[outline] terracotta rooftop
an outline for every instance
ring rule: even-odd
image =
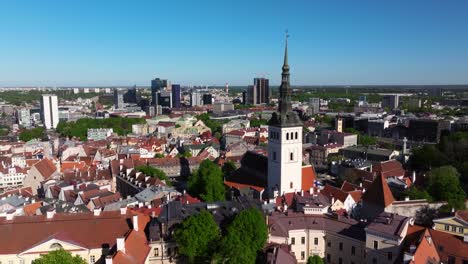
[[[441,262],[448,263],[448,257],[452,256],[458,259],[456,263],[462,263],[462,260],[468,259],[468,243],[464,242],[462,237],[455,236],[444,232],[431,229],[430,232],[433,241],[434,241],[437,250],[440,257]]]
[[[55,214],[51,219],[47,219],[45,215],[33,216],[15,216],[13,220],[0,219],[0,249],[0,254],[18,254],[55,235],[60,233],[67,237],[69,241],[83,246],[88,249],[95,248],[101,248],[103,244],[114,245],[117,237],[122,237],[128,232],[129,228],[128,221],[131,216],[130,214],[121,215],[119,211],[111,211],[107,212],[101,212],[99,216],[95,216],[89,213],[65,214]]]
[[[57,169],[56,167],[50,159],[46,158],[44,158],[44,159],[37,163],[32,166],[35,167],[44,178],[44,179],[48,179],[49,177],[53,175],[53,173],[57,171]]]
[[[364,194],[362,199],[365,203],[369,203],[377,205],[383,208],[385,208],[395,201],[392,193],[383,175],[375,179]]]

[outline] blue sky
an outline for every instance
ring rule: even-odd
[[[153,77],[165,78],[184,85],[223,85],[226,81],[233,85],[246,85],[252,83],[255,76],[269,77],[274,85],[280,80],[285,28],[290,29],[289,55],[292,84],[328,85],[333,84],[451,84],[468,83],[468,0],[437,1],[425,0],[361,1],[267,0],[179,1],[175,0],[131,1],[90,1],[0,0],[0,85],[148,85]]]

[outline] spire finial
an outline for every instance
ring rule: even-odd
[[[289,34],[287,29],[286,28],[285,35],[285,48],[284,63],[283,67],[286,66],[288,66],[288,42]]]

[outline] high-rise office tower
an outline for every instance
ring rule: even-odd
[[[249,85],[247,88],[247,94],[246,98],[247,100],[247,104],[254,105],[255,105],[257,100],[256,98],[258,97],[257,94],[257,90],[255,86],[253,85]]]
[[[137,91],[136,86],[133,87],[127,90],[128,91],[124,93],[123,97],[124,103],[127,103],[136,104],[140,101],[138,99],[138,95]]]
[[[157,105],[158,103],[158,95],[157,95],[167,84],[167,80],[162,80],[159,78],[157,78],[151,81],[151,94],[152,100],[151,105]]]
[[[190,100],[191,106],[199,106],[203,105],[202,97],[202,93],[199,91],[195,89],[191,91]]]
[[[173,84],[172,87],[172,106],[175,108],[180,108],[181,104],[181,89],[179,84]]]
[[[159,105],[162,107],[167,107],[172,108],[172,93],[168,91],[160,91],[162,92],[158,92],[157,96],[158,104]]]
[[[382,107],[384,108],[388,107],[391,110],[397,109],[399,105],[399,96],[396,94],[392,94],[394,95],[384,95],[382,98]]]
[[[270,93],[269,84],[269,80],[265,78],[255,78],[254,81],[254,86],[256,87],[257,91],[257,96],[256,100],[257,100],[256,104],[269,104],[270,100]]]
[[[242,94],[242,104],[245,104],[243,105],[247,104],[247,91],[243,91]]]
[[[319,113],[320,111],[320,98],[310,98],[309,101],[309,108],[307,109],[307,113],[310,115],[314,115]]]
[[[48,95],[44,94],[46,95],[42,95],[41,104],[41,118],[44,125],[46,129],[51,129],[56,128],[59,122],[58,100],[57,96],[55,95]]]
[[[208,105],[213,103],[213,98],[212,94],[206,93],[204,94],[203,95],[203,105]]]
[[[121,92],[118,88],[114,89],[114,108],[116,109],[120,109],[124,108],[125,104],[124,103],[124,94],[122,90]]]
[[[18,124],[23,127],[27,128],[31,127],[31,118],[30,109],[26,108],[16,109],[16,116]]]

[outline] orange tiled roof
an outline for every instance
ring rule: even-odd
[[[375,204],[385,208],[395,201],[395,200],[391,191],[383,175],[381,175],[374,180],[368,189],[364,194],[362,198],[363,202]]]
[[[312,166],[305,166],[303,167],[302,168],[302,185],[301,187],[303,191],[309,191],[313,186],[316,179],[315,171],[314,170]]]

